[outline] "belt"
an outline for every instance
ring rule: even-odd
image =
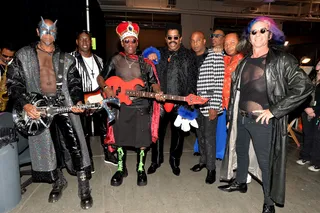
[[[240,109],[239,111],[240,115],[243,115],[241,116],[246,117],[254,119],[258,118],[258,116],[262,113],[260,112],[248,112]]]

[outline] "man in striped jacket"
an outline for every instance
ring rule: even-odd
[[[211,184],[215,182],[216,178],[216,168],[215,164],[216,156],[216,137],[217,115],[222,112],[222,92],[224,77],[224,64],[222,52],[215,52],[206,49],[206,41],[203,32],[198,31],[193,33],[190,40],[192,49],[193,49],[197,56],[198,60],[199,73],[197,83],[197,94],[203,97],[210,98],[207,104],[199,107],[199,114],[197,120],[199,127],[197,130],[197,135],[200,148],[200,153],[201,155],[199,164],[197,164],[190,169],[195,172],[199,171],[206,166],[207,170],[207,176],[205,180],[206,184]]]

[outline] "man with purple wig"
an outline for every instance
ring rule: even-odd
[[[285,171],[288,115],[289,113],[303,103],[313,90],[313,85],[304,71],[300,69],[298,61],[291,55],[283,51],[279,48],[285,41],[283,32],[279,30],[274,21],[268,17],[256,17],[249,24],[244,34],[244,38],[241,44],[248,49],[248,54],[239,64],[232,78],[228,116],[231,130],[235,125],[237,130],[229,132],[228,143],[236,143],[237,165],[237,172],[235,181],[227,185],[217,187],[227,192],[239,191],[243,193],[247,192],[247,186],[246,182],[249,162],[249,157],[248,152],[251,139],[262,174],[262,180],[264,196],[263,213],[275,212],[274,204],[284,206],[285,194]]]

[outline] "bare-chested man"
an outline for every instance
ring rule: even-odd
[[[50,105],[58,106],[70,106],[75,104],[79,104],[83,94],[81,84],[81,79],[78,71],[75,66],[74,58],[70,55],[64,53],[54,44],[57,33],[56,22],[41,17],[41,19],[36,30],[39,37],[40,41],[20,49],[17,53],[7,75],[8,79],[7,84],[9,97],[19,106],[23,107],[28,116],[34,119],[38,119],[40,115],[35,106],[31,104],[27,97],[30,92],[34,92],[39,93],[47,97]],[[67,182],[62,173],[61,168],[66,167],[69,173],[78,177],[78,193],[81,200],[80,204],[83,209],[87,209],[91,207],[93,203],[89,181],[91,177],[91,169],[89,156],[79,116],[74,114],[83,111],[78,108],[72,107],[73,113],[56,115],[50,128],[38,135],[28,137],[32,164],[32,169],[33,181],[40,182],[53,183],[51,192],[48,201],[52,203],[57,201],[62,197],[62,192],[67,186]],[[59,141],[59,131],[63,135],[64,141]]]

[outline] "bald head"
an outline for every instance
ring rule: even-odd
[[[224,47],[225,51],[228,55],[232,56],[236,54],[237,54],[236,48],[239,42],[239,36],[235,33],[230,33],[225,36]]]
[[[197,54],[195,55],[201,55],[205,52],[206,46],[206,40],[203,32],[199,31],[194,31],[196,32],[193,32],[190,38],[190,42],[192,50]]]

